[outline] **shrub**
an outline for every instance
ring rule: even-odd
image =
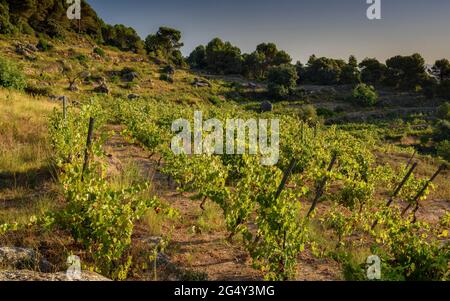
[[[123,76],[127,75],[127,74],[136,72],[137,74],[137,70],[135,68],[131,67],[125,67],[120,71],[120,75]]]
[[[296,69],[292,66],[288,65],[284,65],[280,66],[274,67],[269,70],[268,79],[268,90],[271,95],[277,98],[285,97],[291,94],[295,90],[298,77]]]
[[[23,90],[26,86],[26,82],[25,77],[22,72],[17,65],[10,61],[1,57],[0,58],[0,87],[10,88],[19,90]]]
[[[9,9],[8,4],[1,1],[0,2],[0,34],[10,34],[14,32],[15,30],[14,26],[11,24],[10,20]]]
[[[365,106],[372,106],[376,104],[378,100],[378,95],[374,87],[369,85],[363,84],[358,84],[354,89],[352,93],[352,98],[354,102],[360,105]]]
[[[96,47],[95,47],[93,51],[93,52],[101,57],[105,57],[106,56],[105,52],[102,48]]]
[[[447,102],[439,106],[437,114],[438,117],[445,120],[449,120],[450,118],[450,103]]]
[[[426,98],[432,99],[436,96],[438,85],[436,79],[430,78],[422,81],[421,86],[422,90],[421,91]]]
[[[445,80],[441,82],[437,89],[437,93],[440,97],[447,98],[447,99],[450,98],[450,80]]]
[[[437,123],[436,128],[433,135],[433,139],[436,141],[450,140],[450,121],[445,120],[441,120],[441,121]]]
[[[214,105],[218,105],[222,103],[222,99],[220,97],[216,96],[211,96],[210,98],[209,96],[209,101]]]
[[[335,112],[331,110],[326,108],[320,107],[321,108],[317,108],[317,114],[318,116],[322,116],[326,118],[330,118],[334,116],[335,114]]]
[[[437,154],[444,159],[450,162],[450,141],[448,140],[444,140],[439,143],[436,148],[437,150]]]
[[[55,48],[54,47],[52,44],[45,40],[41,38],[36,46],[40,51],[45,52],[49,51]]]
[[[174,81],[172,77],[170,75],[166,74],[161,74],[160,76],[160,80],[165,81],[169,83],[173,83]]]
[[[305,105],[301,110],[299,113],[299,117],[304,121],[312,124],[317,122],[318,118],[317,112],[314,106],[312,105]]]
[[[83,64],[87,63],[88,59],[86,55],[82,54],[78,54],[80,55],[77,55],[73,58],[78,61],[82,64]]]
[[[175,73],[175,68],[171,65],[166,65],[168,66],[163,66],[165,67],[161,68],[161,72],[164,73],[171,75]]]
[[[338,113],[337,114],[345,112],[345,109],[343,107],[339,106],[338,106],[334,109],[334,113]]]

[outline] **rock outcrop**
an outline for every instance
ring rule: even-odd
[[[42,272],[52,272],[52,265],[46,260],[38,255],[34,250],[25,248],[13,247],[0,247],[0,267],[8,269],[23,269],[38,270]]]
[[[50,262],[49,262],[34,250],[28,248],[12,247],[0,247],[0,281],[109,281],[110,279],[96,273],[88,271],[81,271],[79,277],[67,276],[66,272],[53,272],[54,268]]]
[[[87,271],[82,271],[80,279],[71,279],[67,277],[65,272],[51,273],[46,273],[38,272],[27,270],[5,270],[0,272],[0,281],[110,281],[110,279],[104,277],[96,273]]]

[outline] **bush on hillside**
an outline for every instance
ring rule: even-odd
[[[0,1],[0,34],[9,34],[13,33],[16,30],[14,26],[10,23],[9,7],[7,3]]]
[[[443,140],[445,141],[441,141],[437,146],[437,154],[444,159],[450,162],[450,141],[448,140]]]
[[[299,118],[305,122],[310,123],[308,124],[313,124],[317,123],[318,119],[318,116],[316,108],[312,105],[306,105],[302,107],[302,108],[299,112]]]
[[[0,87],[22,90],[26,87],[26,82],[25,77],[22,72],[17,65],[10,61],[1,57],[0,58]]]
[[[160,75],[160,79],[161,81],[165,81],[169,83],[173,83],[174,81],[172,77],[173,76],[171,76],[168,74],[167,74],[164,73]]]
[[[278,98],[282,98],[287,96],[291,94],[295,89],[297,84],[298,77],[296,69],[290,65],[283,65],[281,66],[273,67],[269,70],[268,77],[268,90],[270,94],[274,97]]]
[[[352,97],[353,101],[359,105],[364,106],[373,106],[377,103],[378,99],[378,95],[374,87],[369,85],[363,84],[358,84],[354,89],[352,93]]]
[[[438,96],[442,97],[443,98],[449,99],[450,97],[450,80],[445,80],[441,82],[437,88],[437,92]]]
[[[445,120],[450,120],[450,103],[447,102],[439,106],[437,114],[438,117]]]
[[[52,44],[45,40],[41,38],[36,46],[40,51],[45,52],[52,50],[55,47]]]
[[[441,121],[437,123],[436,128],[434,131],[433,135],[433,139],[436,141],[450,140],[450,121],[445,120],[441,120]]]
[[[101,57],[105,57],[106,55],[105,51],[101,48],[97,47],[95,47],[93,51],[93,52]]]

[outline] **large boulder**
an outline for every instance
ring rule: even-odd
[[[271,112],[273,110],[273,106],[271,102],[267,101],[263,101],[260,106],[260,107],[261,112]]]

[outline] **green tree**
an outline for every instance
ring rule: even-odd
[[[364,84],[358,84],[354,89],[352,93],[352,97],[355,102],[360,105],[365,106],[372,106],[376,104],[378,100],[378,95],[374,87]]]
[[[358,65],[356,57],[352,55],[352,56],[349,57],[349,62],[342,69],[340,79],[340,83],[343,84],[356,84],[361,82],[361,77],[360,72],[358,68]]]
[[[297,61],[296,65],[295,65],[298,77],[298,81],[297,79],[298,84],[302,83],[305,80],[307,71],[306,67],[299,61]]]
[[[450,99],[450,79],[440,82],[437,88],[437,93],[440,97],[448,99]]]
[[[230,42],[223,42],[220,38],[216,38],[210,41],[206,47],[206,57],[207,69],[213,72],[221,74],[240,74],[242,71],[243,57],[242,59],[241,50],[237,47],[233,46]]]
[[[387,68],[384,64],[380,63],[377,59],[373,58],[365,58],[359,65],[359,66],[361,70],[361,79],[364,83],[373,84],[378,84],[384,81],[386,74]]]
[[[420,54],[416,53],[410,56],[396,56],[391,58],[386,61],[386,65],[388,68],[388,70],[385,82],[390,85],[400,88],[407,89],[414,89],[423,82],[427,77],[425,65],[425,61]]]
[[[250,54],[244,54],[243,57],[243,75],[248,78],[253,78],[257,79],[265,77],[264,76],[264,71],[262,67],[263,63],[265,59],[265,55],[263,53],[256,51],[255,51]]]
[[[442,59],[436,61],[432,68],[433,71],[439,79],[441,81],[443,81],[447,79],[450,79],[450,61],[447,59]]]
[[[255,51],[249,55],[244,55],[244,75],[254,78],[266,79],[268,72],[271,67],[278,66],[291,63],[292,59],[288,53],[282,50],[278,50],[277,46],[273,43],[262,43],[257,46]]]
[[[25,77],[19,67],[14,63],[4,58],[0,57],[0,87],[22,90],[26,87],[26,82]]]
[[[109,25],[105,25],[102,30],[102,33],[105,44],[113,46],[118,48],[123,51],[131,51],[136,53],[140,53],[143,48],[143,43],[136,31],[132,28],[121,24],[118,24],[113,26]]]
[[[202,69],[206,68],[207,64],[206,59],[206,50],[205,46],[201,45],[199,45],[193,50],[189,56],[187,61],[192,68],[197,68]]]
[[[313,54],[310,58],[307,65],[307,70],[305,76],[306,76],[305,80],[312,83],[316,84],[327,85],[333,85],[339,83],[342,71],[342,70],[346,65],[345,61],[328,58],[325,57],[317,58]]]
[[[298,76],[295,67],[291,65],[282,65],[280,66],[273,67],[269,69],[268,78],[268,90],[271,95],[277,98],[282,98],[287,96],[292,93],[295,89],[297,85]]]
[[[444,140],[439,143],[438,144],[436,148],[437,150],[437,154],[449,162],[450,162],[450,141],[448,140]]]
[[[148,53],[157,57],[173,63],[174,59],[179,60],[179,50],[184,44],[180,41],[182,36],[180,31],[172,28],[166,27],[160,27],[157,33],[148,35],[145,41],[145,48]]]
[[[449,120],[450,120],[450,104],[449,102],[445,102],[445,103],[438,107],[438,110],[437,115],[440,119]]]
[[[11,23],[10,21],[9,6],[7,2],[5,1],[0,1],[0,34],[9,34],[13,32],[15,28],[14,27]]]

